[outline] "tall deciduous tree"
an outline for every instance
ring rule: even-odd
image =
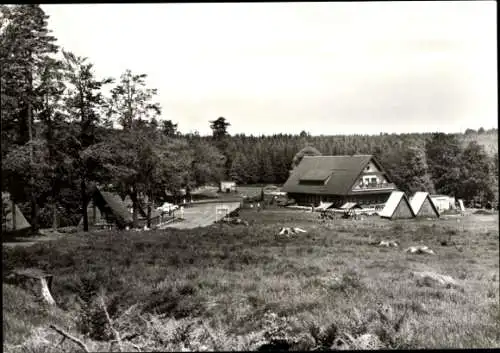
[[[130,195],[133,202],[133,214],[134,226],[137,226],[138,210],[143,200],[148,196],[148,211],[150,207],[149,202],[151,200],[154,170],[157,162],[153,145],[155,133],[149,134],[148,128],[155,130],[157,125],[157,119],[161,112],[160,104],[153,101],[157,94],[157,90],[148,88],[146,84],[147,74],[135,74],[127,69],[121,76],[119,81],[111,91],[111,96],[107,102],[107,116],[113,120],[118,121],[125,131],[121,136],[121,143],[128,149],[133,152],[132,158],[123,164],[128,168],[134,171],[131,176],[121,180]]]
[[[463,151],[461,162],[461,184],[460,195],[467,200],[473,200],[475,197],[482,201],[493,201],[493,182],[491,168],[491,164],[485,151],[483,146],[472,140]]]
[[[430,193],[434,193],[434,186],[430,178],[428,171],[428,167],[424,150],[415,145],[406,149],[403,155],[400,167],[401,171],[399,175],[403,179],[400,185],[400,189],[410,194],[419,191],[425,191]]]
[[[229,177],[233,180],[240,184],[247,184],[249,177],[247,167],[248,162],[246,157],[244,153],[237,152],[233,159],[229,173]]]
[[[192,173],[192,180],[196,186],[203,185],[208,183],[219,182],[224,176],[224,168],[226,160],[224,155],[215,147],[206,141],[200,140],[194,140],[191,144],[193,154]]]
[[[461,178],[460,174],[461,164],[461,150],[460,143],[455,135],[449,135],[442,133],[436,133],[431,136],[425,147],[429,172],[434,184],[437,193],[457,196],[461,187]]]
[[[68,89],[65,104],[69,118],[73,121],[78,123],[79,127],[77,135],[73,137],[76,140],[77,148],[74,155],[75,165],[80,180],[81,204],[83,215],[83,221],[84,231],[88,231],[88,219],[86,210],[88,197],[87,182],[95,180],[98,172],[98,157],[93,152],[92,146],[98,142],[98,127],[102,124],[101,113],[101,108],[105,101],[101,90],[103,86],[112,82],[110,78],[98,80],[93,73],[93,65],[89,63],[87,58],[75,56],[72,52],[63,51],[65,70],[65,77],[67,81]]]
[[[153,98],[157,95],[157,89],[146,88],[146,74],[134,74],[129,70],[127,70],[121,75],[119,83],[111,90],[111,97],[108,101],[108,116],[120,123],[125,130],[129,130],[135,125],[141,125],[160,115],[161,111],[159,103],[153,102]]]
[[[185,139],[167,139],[156,145],[159,160],[156,166],[154,181],[155,191],[162,191],[163,194],[166,189],[175,196],[180,198],[179,190],[184,187],[188,187],[195,186],[194,177],[195,172],[192,168],[195,158],[195,154]]]

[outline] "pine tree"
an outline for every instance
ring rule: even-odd
[[[319,156],[322,154],[317,149],[312,146],[306,146],[298,152],[297,152],[293,158],[292,163],[292,170],[296,168],[300,163],[302,160],[304,156]]]
[[[161,125],[162,132],[165,136],[172,137],[173,137],[179,134],[178,133],[177,128],[178,124],[174,124],[171,120],[164,120],[166,121],[162,121],[162,127]]]
[[[31,225],[34,232],[38,231],[38,207],[39,201],[36,194],[39,188],[36,184],[35,170],[40,170],[33,165],[38,163],[35,159],[35,137],[34,130],[35,114],[34,110],[37,99],[37,85],[40,80],[39,74],[43,71],[42,69],[50,55],[57,52],[56,39],[50,35],[47,26],[48,17],[38,5],[28,5],[8,6],[2,5],[0,11],[2,22],[0,26],[1,34],[0,47],[2,99],[2,128],[7,128],[6,132],[1,135],[8,140],[14,138],[19,145],[28,144],[29,158],[30,167],[28,171],[30,174],[27,189],[31,203]],[[19,185],[10,184],[10,188],[14,198],[23,197],[23,192],[19,189]]]
[[[260,164],[260,178],[261,182],[266,183],[274,183],[275,181],[275,177],[273,171],[273,167],[270,154],[268,153],[264,153],[261,155]]]
[[[220,140],[224,137],[228,135],[227,129],[230,124],[224,117],[220,117],[214,121],[210,121],[210,128],[212,129],[213,133],[213,138],[216,140]]]

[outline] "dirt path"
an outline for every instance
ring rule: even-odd
[[[37,243],[42,242],[50,241],[59,239],[64,235],[38,235],[40,236],[24,237],[17,237],[10,239],[6,241],[2,241],[2,246],[9,247],[26,247],[31,246]]]
[[[218,202],[216,203],[212,203],[198,204],[184,209],[184,220],[179,222],[172,223],[165,226],[167,228],[189,229],[208,226],[214,223],[222,215],[217,215],[216,211],[218,207],[227,207],[229,214],[240,207],[240,202]]]

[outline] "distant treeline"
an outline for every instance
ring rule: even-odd
[[[161,106],[156,102],[157,90],[147,86],[147,76],[126,70],[119,78],[97,78],[88,58],[80,57],[59,48],[48,30],[47,17],[38,5],[0,5],[1,122],[2,191],[9,191],[13,200],[18,203],[34,228],[50,226],[55,219],[61,219],[61,225],[76,224],[82,216],[86,219],[86,207],[92,185],[112,186],[116,192],[130,195],[134,203],[134,220],[143,196],[160,200],[167,190],[175,195],[182,188],[190,188],[230,178],[241,184],[270,183],[283,184],[287,178],[299,151],[305,154],[341,155],[350,154],[373,154],[382,164],[398,187],[407,192],[423,190],[454,195],[468,200],[493,201],[498,199],[498,155],[496,145],[490,141],[498,141],[498,130],[469,130],[464,134],[384,134],[373,136],[311,136],[304,131],[297,135],[250,136],[229,134],[230,119],[221,117],[209,122],[213,132],[212,136],[179,133],[175,122],[161,119]],[[3,221],[9,206],[2,203]],[[110,87],[109,95],[105,93],[104,87]],[[121,129],[111,128],[118,123]]]

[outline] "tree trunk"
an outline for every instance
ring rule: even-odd
[[[151,204],[152,203],[148,202],[147,211],[147,227],[150,228],[151,228]]]
[[[31,208],[31,217],[32,232],[35,233],[38,231],[38,207],[35,192],[34,190],[35,186],[35,180],[33,175],[31,175],[29,180],[30,190],[31,196],[30,194]],[[28,123],[29,147],[30,165],[33,166],[34,160],[33,142],[32,121],[32,108],[31,103],[28,103],[27,117]],[[33,173],[33,171],[30,172]]]
[[[6,217],[7,211],[6,212],[5,207],[8,207],[8,204],[4,204],[3,199],[2,200],[1,210],[2,212],[2,233],[6,232],[7,221]]]
[[[89,228],[88,223],[87,204],[86,184],[85,180],[86,179],[82,178],[81,183],[81,194],[82,202],[83,222],[83,230],[88,233]]]
[[[39,227],[38,222],[39,208],[36,200],[36,196],[33,190],[31,193],[31,207],[32,205],[31,212],[31,223],[32,233],[35,234],[38,232]]]
[[[95,203],[92,200],[92,221],[94,225],[97,223],[97,211]]]
[[[138,207],[137,202],[133,202],[133,226],[134,228],[138,228]]]
[[[58,226],[58,214],[57,205],[54,201],[53,208],[53,219],[52,228],[54,231],[57,230]]]
[[[17,221],[16,216],[15,203],[13,199],[11,199],[12,219],[12,230],[15,231],[17,227]]]
[[[31,220],[32,232],[35,233],[38,231],[38,207],[35,193],[34,189],[35,185],[35,180],[31,170],[31,175],[29,180],[31,195]],[[30,165],[33,166],[34,160],[33,132],[33,116],[32,105],[29,97],[27,103],[27,112],[26,116],[28,129],[29,149]],[[29,93],[32,94],[32,76],[30,71],[28,71],[27,74],[29,90]]]
[[[137,192],[133,186],[132,190],[131,195],[130,194],[133,204],[133,226],[134,228],[138,228],[138,210],[139,204],[138,206]]]

